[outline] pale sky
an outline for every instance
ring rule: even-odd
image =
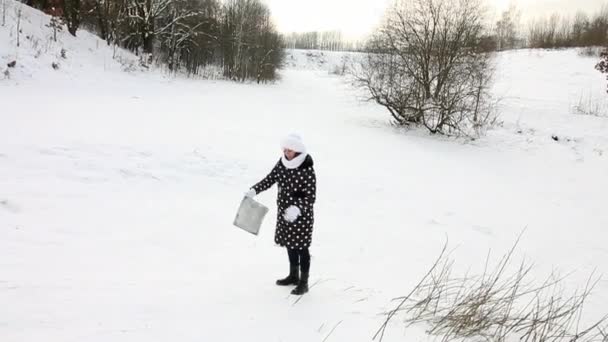
[[[346,36],[350,38],[359,38],[368,34],[379,23],[386,8],[393,0],[263,0],[268,4],[272,12],[273,19],[280,31],[285,33],[294,32],[340,30]],[[604,4],[608,4],[608,0],[486,0],[490,8],[490,14],[500,13],[512,1],[516,2],[524,20],[557,12],[561,14],[575,13],[578,9],[589,13],[597,11]]]

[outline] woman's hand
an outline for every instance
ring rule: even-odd
[[[255,190],[254,189],[250,189],[243,195],[248,198],[252,198],[256,196],[257,194]]]
[[[295,222],[297,219],[301,214],[301,210],[296,206],[294,206],[292,205],[286,209],[284,215],[284,219],[289,222]]]

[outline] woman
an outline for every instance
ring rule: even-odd
[[[308,291],[308,283],[310,264],[309,248],[311,244],[314,220],[314,213],[313,209],[316,198],[316,177],[311,156],[307,153],[306,148],[301,138],[297,135],[291,134],[282,140],[283,155],[270,174],[248,191],[245,196],[252,197],[268,189],[278,182],[277,215],[277,222],[275,234],[275,242],[282,247],[286,247],[290,263],[289,274],[286,278],[277,280],[276,284],[280,286],[297,285],[291,293],[295,295],[302,295]]]

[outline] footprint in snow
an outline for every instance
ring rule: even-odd
[[[51,155],[53,156],[58,154],[57,152],[51,149],[43,148],[41,149],[39,149],[38,152],[43,155]]]
[[[488,235],[493,235],[493,232],[491,228],[482,226],[480,226],[476,225],[472,227],[473,229],[474,230],[483,234]]]
[[[129,178],[127,179],[134,178],[151,179],[155,180],[159,180],[161,179],[152,174],[147,172],[134,172],[130,170],[126,169],[119,169],[118,172],[125,178]]]
[[[0,208],[2,208],[10,212],[15,213],[19,212],[19,207],[13,203],[5,199],[4,200],[0,200]]]

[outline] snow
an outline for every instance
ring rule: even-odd
[[[528,50],[505,52],[498,55],[495,92],[502,102],[502,118],[506,128],[527,131],[526,139],[533,141],[530,147],[540,144],[544,145],[554,143],[547,140],[547,136],[556,135],[565,140],[571,140],[567,145],[577,152],[582,149],[588,150],[579,154],[580,159],[595,154],[603,154],[608,143],[606,132],[608,128],[608,97],[605,92],[606,77],[593,69],[599,58],[581,57],[578,49],[545,51]],[[585,107],[599,108],[603,117],[581,115],[574,109],[580,102]]]
[[[0,332],[3,342],[40,341],[241,341],[323,341],[369,341],[382,322],[382,313],[394,306],[393,298],[407,294],[428,270],[447,237],[459,270],[480,269],[489,249],[496,258],[510,247],[522,230],[526,230],[516,256],[533,260],[538,280],[555,269],[569,274],[568,286],[582,286],[591,272],[608,274],[608,213],[604,207],[608,186],[606,118],[572,114],[571,107],[583,92],[600,100],[604,94],[605,79],[593,69],[594,59],[580,57],[575,50],[506,52],[497,57],[496,95],[500,97],[503,124],[474,142],[430,136],[421,130],[403,130],[388,125],[389,114],[375,104],[361,103],[344,78],[329,75],[326,68],[309,68],[305,51],[290,51],[298,62],[284,69],[280,83],[263,85],[167,78],[155,71],[126,73],[111,57],[112,50],[84,31],[75,39],[62,32],[60,42],[36,58],[29,44],[15,49],[10,22],[0,29],[0,57],[2,64],[17,55],[20,68],[0,83]],[[277,288],[273,282],[288,272],[287,254],[273,244],[275,189],[256,197],[272,209],[257,238],[231,225],[244,192],[269,171],[279,157],[279,138],[292,131],[301,133],[315,159],[318,184],[315,232],[312,251],[311,292],[300,298],[289,295],[290,288]],[[587,306],[587,321],[606,313],[608,282],[600,282]],[[397,318],[388,331],[384,341],[420,341],[421,328],[404,329]],[[45,39],[44,15],[24,8],[28,18],[23,33]],[[49,67],[62,46],[69,52],[58,71]],[[137,59],[123,51],[124,59]]]
[[[316,50],[294,50],[290,49],[286,51],[285,67],[289,69],[302,70],[313,70],[325,72],[329,74],[338,74],[351,63],[355,61],[363,55],[357,52],[326,51]]]
[[[115,49],[107,45],[105,41],[86,31],[79,30],[76,37],[71,36],[64,25],[62,32],[57,32],[57,41],[53,40],[53,29],[49,26],[50,17],[42,14],[36,10],[13,0],[6,0],[6,25],[0,28],[0,79],[1,83],[20,83],[42,79],[72,79],[79,78],[83,69],[93,78],[108,77],[108,71],[136,71],[140,69],[137,57],[121,49]],[[3,73],[7,70],[6,64],[17,60],[16,68],[8,69],[11,75],[7,78]],[[17,34],[18,11],[21,10],[20,35]],[[53,69],[52,63],[58,63],[60,71]],[[61,57],[64,49],[66,58]],[[17,40],[21,44],[17,48]],[[0,26],[2,20],[0,12]]]

